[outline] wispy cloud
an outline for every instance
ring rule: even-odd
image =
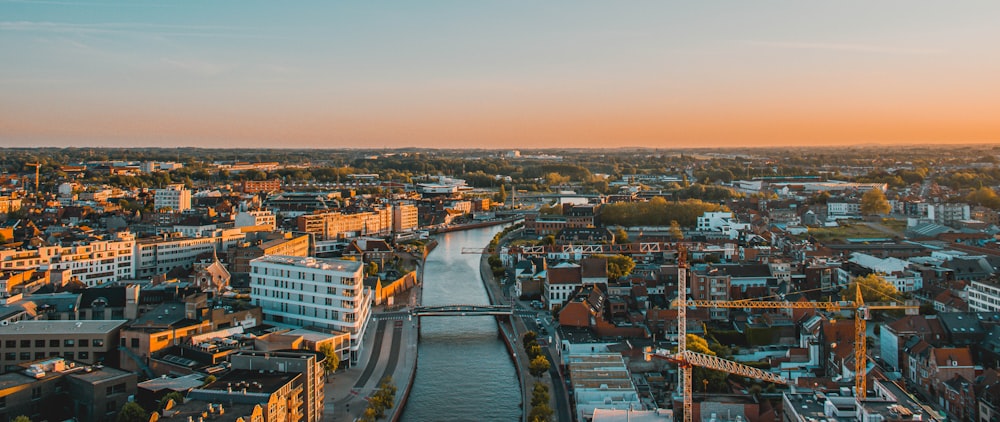
[[[169,36],[217,37],[230,38],[263,38],[258,34],[253,33],[250,28],[227,26],[174,25],[145,23],[72,23],[41,21],[0,21],[0,31],[50,33],[89,34],[139,34]]]
[[[945,50],[926,48],[916,48],[900,47],[865,44],[839,43],[797,42],[770,41],[748,40],[739,40],[740,43],[754,46],[787,49],[814,50],[820,50],[865,53],[901,55],[921,55],[942,54]]]

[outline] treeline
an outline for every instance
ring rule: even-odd
[[[717,204],[705,202],[697,199],[692,199],[675,202],[669,202],[661,197],[656,197],[647,202],[619,203],[605,205],[601,209],[601,222],[606,226],[618,225],[627,227],[642,226],[669,226],[672,221],[677,221],[682,227],[692,227],[696,225],[698,217],[706,212],[729,211],[727,207]]]

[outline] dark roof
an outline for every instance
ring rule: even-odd
[[[769,266],[765,264],[744,264],[726,265],[714,265],[712,269],[717,269],[719,274],[728,275],[734,278],[767,277],[771,277],[771,271]]]
[[[115,287],[98,287],[85,289],[79,292],[81,294],[80,305],[81,308],[91,308],[96,300],[100,299],[104,299],[106,307],[117,308],[124,307],[126,303],[126,292],[125,287],[113,286]]]

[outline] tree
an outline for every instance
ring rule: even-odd
[[[847,288],[841,294],[843,300],[852,301],[856,301],[856,296],[857,286],[860,286],[862,298],[866,302],[875,302],[896,301],[900,300],[900,293],[896,287],[887,281],[881,276],[874,274],[854,278]]]
[[[501,184],[497,192],[494,197],[495,202],[501,203],[505,203],[507,198],[508,194],[506,190],[505,185]]]
[[[710,349],[707,340],[697,335],[693,334],[687,334],[686,338],[687,349],[691,351],[709,355],[716,356],[716,352]]]
[[[616,280],[622,277],[629,275],[635,266],[634,260],[630,257],[618,254],[620,255],[594,255],[595,258],[603,258],[607,259],[607,270],[609,279]]]
[[[862,196],[860,206],[860,210],[863,215],[880,215],[889,213],[891,211],[891,207],[883,192],[879,188],[871,189]]]
[[[13,422],[32,422],[32,420],[27,416],[23,415],[19,415],[11,420]]]
[[[331,343],[324,343],[319,348],[319,352],[325,356],[325,359],[322,365],[328,380],[329,382],[329,374],[334,373],[339,367],[340,359]]]
[[[680,225],[677,220],[671,220],[670,225],[670,233],[673,238],[677,240],[684,240],[684,235],[683,231]]]
[[[366,273],[368,276],[372,276],[376,275],[379,271],[379,267],[378,263],[374,262],[370,262],[367,266],[366,269]]]
[[[993,209],[1000,209],[1000,197],[992,188],[984,186],[973,190],[966,198],[967,201],[971,203],[984,206]]]
[[[623,227],[618,227],[613,231],[614,237],[614,243],[619,244],[625,244],[629,243],[629,238],[628,234]]]
[[[149,418],[147,411],[137,403],[133,402],[126,402],[118,413],[116,419],[117,422],[147,422]]]
[[[171,400],[173,401],[175,406],[184,403],[184,396],[180,392],[174,391],[167,394],[159,400],[159,409],[161,410],[165,409],[168,404]]]
[[[547,422],[551,421],[553,416],[554,412],[547,404],[542,404],[532,408],[529,414],[529,421],[534,422]]]
[[[218,379],[213,375],[208,375],[203,381],[203,385],[207,385],[212,383],[216,381]]]
[[[531,360],[529,366],[529,370],[532,375],[536,377],[540,377],[546,373],[550,368],[550,364],[548,360],[545,356],[540,354]]]

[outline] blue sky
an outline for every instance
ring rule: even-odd
[[[1000,142],[1000,83],[995,75],[1000,74],[1000,2],[880,1],[803,2],[799,1],[713,2],[466,1],[392,2],[136,1],[0,1],[0,146],[41,145],[275,146],[331,148],[400,147],[542,147],[794,145],[808,144]]]

